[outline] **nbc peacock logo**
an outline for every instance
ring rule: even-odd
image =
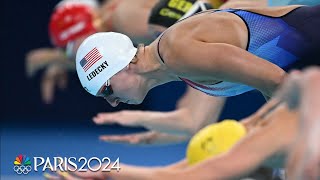
[[[22,174],[26,175],[32,170],[30,158],[24,155],[21,155],[21,154],[17,156],[14,162],[14,166],[13,169],[16,173],[20,175]]]

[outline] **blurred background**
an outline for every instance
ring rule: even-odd
[[[180,82],[176,83],[172,83],[150,93],[151,94],[157,94],[161,93],[161,96],[166,98],[153,99],[156,97],[150,95],[147,97],[146,102],[140,105],[128,105],[120,104],[116,109],[109,106],[106,101],[100,98],[96,98],[85,92],[81,85],[75,72],[69,72],[69,81],[66,90],[56,90],[54,101],[50,104],[46,104],[41,100],[40,89],[42,71],[36,73],[35,77],[28,78],[25,68],[26,64],[25,57],[28,52],[34,49],[44,47],[52,47],[48,34],[48,23],[53,7],[60,1],[54,0],[44,2],[39,0],[27,1],[13,1],[5,0],[1,3],[2,22],[4,22],[1,35],[1,40],[2,50],[1,57],[4,67],[1,72],[2,76],[1,94],[4,105],[1,111],[1,123],[10,123],[9,119],[14,119],[19,122],[21,118],[31,120],[39,119],[38,123],[49,123],[53,120],[57,123],[63,122],[66,123],[74,121],[78,122],[88,120],[98,112],[109,111],[116,111],[122,109],[146,109],[151,108],[164,111],[174,108],[176,100],[185,91],[185,84]],[[40,120],[44,118],[48,121]],[[174,92],[171,87],[175,88]]]
[[[111,144],[99,141],[98,136],[103,134],[139,132],[145,130],[141,128],[128,128],[115,125],[111,126],[96,126],[91,119],[99,112],[108,112],[126,109],[133,109],[167,111],[174,109],[176,101],[184,93],[186,85],[180,81],[161,86],[151,91],[144,102],[140,105],[121,105],[113,109],[105,100],[93,97],[82,88],[75,72],[69,72],[68,88],[56,91],[54,100],[52,104],[45,104],[41,99],[40,92],[41,70],[32,78],[26,77],[25,64],[25,56],[28,51],[42,47],[52,47],[48,35],[48,21],[53,8],[59,0],[51,0],[47,1],[39,0],[23,1],[1,0],[1,6],[1,66],[1,100],[2,104],[1,113],[1,149],[0,168],[2,178],[14,175],[12,168],[15,157],[19,154],[25,154],[31,157],[38,156],[77,156],[120,157],[121,162],[144,165],[158,165],[172,163],[184,157],[186,143],[177,144],[158,147],[138,147],[116,144]],[[220,119],[229,118],[239,119],[252,113],[264,103],[264,99],[258,92],[254,91],[237,97],[229,98]],[[23,179],[27,177],[14,176],[13,180],[19,178]],[[35,176],[41,176],[41,173],[31,173]]]

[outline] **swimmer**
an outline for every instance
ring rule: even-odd
[[[181,98],[177,104],[177,109],[170,112],[164,112],[122,111],[118,113],[124,116],[116,114],[100,113],[94,118],[96,122],[100,124],[107,120],[111,116],[120,118],[125,117],[129,118],[138,115],[137,119],[142,116],[150,121],[161,119],[166,119],[167,123],[178,122],[174,133],[182,134],[184,135],[175,135],[157,132],[154,131],[137,135],[137,139],[152,143],[153,142],[158,142],[162,143],[175,142],[187,139],[204,126],[216,121],[225,102],[225,98],[217,97],[212,97],[197,91],[192,88],[188,88],[185,95]],[[148,18],[148,28],[143,23],[135,22],[140,27],[144,27],[140,34],[132,28],[127,26],[134,21],[124,17],[128,16],[137,18],[142,21],[146,21],[145,16],[141,14],[129,14],[134,12],[131,8],[142,9],[136,6],[143,4],[142,1],[135,2],[135,7],[128,4],[134,2],[122,0],[120,4],[111,5],[117,1],[110,1],[104,6],[113,7],[111,12],[102,12],[109,18],[112,11],[112,16],[119,17],[113,20],[109,20],[113,23],[111,27],[116,27],[119,29],[105,28],[106,31],[110,30],[129,34],[124,31],[132,31],[129,35],[130,37],[141,34],[150,33],[150,36],[156,38],[159,34],[172,25],[181,18],[185,18],[194,14],[212,8],[208,2],[191,0],[186,1],[182,0],[162,0],[152,7],[150,15]],[[43,99],[48,103],[52,102],[54,91],[56,85],[61,88],[66,88],[67,82],[67,78],[66,69],[73,71],[74,67],[74,63],[66,58],[65,52],[60,49],[42,49],[34,51],[28,55],[27,67],[29,74],[33,74],[40,68],[47,66],[45,74],[43,77],[41,86]],[[256,6],[259,1],[243,0],[231,0],[223,4],[223,8],[239,6]],[[71,38],[67,50],[70,59],[73,57],[74,52],[77,48],[77,44],[81,42],[85,34],[79,34],[80,37],[76,36]],[[164,9],[170,9],[170,14],[174,13],[178,16],[166,16],[160,12]],[[223,3],[218,0],[213,0],[209,3],[215,8]],[[173,5],[182,3],[189,3],[182,11],[179,7]],[[193,107],[189,105],[193,101],[201,101],[197,107]],[[193,118],[195,115],[197,118],[197,124],[194,123]],[[64,3],[60,3],[59,6],[63,11]],[[101,138],[106,140],[108,137],[102,136]],[[92,27],[89,22],[86,26]],[[92,7],[85,4],[88,9]],[[125,7],[130,7],[126,12]],[[151,6],[144,7],[149,9]],[[53,25],[56,21],[52,20]],[[147,13],[147,9],[143,12]],[[126,27],[120,25],[127,25]],[[98,30],[103,28],[96,28]]]
[[[55,48],[41,48],[30,51],[26,56],[27,63],[26,64],[27,76],[32,77],[39,69],[46,68],[42,83],[42,94],[43,100],[47,103],[51,103],[53,99],[55,84],[62,89],[66,87],[67,75],[67,71],[75,71],[74,62],[75,54],[78,47],[84,38],[95,32],[112,31],[124,33],[133,39],[137,43],[149,43],[154,37],[154,32],[151,31],[148,23],[149,21],[156,25],[161,22],[155,20],[160,16],[157,10],[167,7],[170,1],[166,0],[153,0],[149,1],[143,0],[134,1],[126,0],[111,0],[105,1],[100,5],[96,0],[84,0],[78,1],[68,0],[64,0],[57,4],[52,13],[49,25],[49,30],[50,38]],[[75,17],[87,18],[84,29],[75,34],[71,34],[63,40],[58,40],[61,33],[65,31],[73,25],[79,23],[81,19]],[[176,13],[178,17],[182,17],[190,8],[200,9],[192,6],[198,1],[194,0],[185,1],[191,5],[181,11],[175,7],[171,7],[171,11]],[[66,14],[74,18],[73,23],[63,27],[57,25]],[[162,27],[164,23],[168,27],[177,21],[177,18],[165,17],[159,25]],[[206,5],[207,8],[211,8],[211,6]],[[198,2],[196,6],[201,6]],[[150,14],[153,15],[151,19]],[[91,17],[93,19],[87,19]]]
[[[30,78],[38,71],[43,68],[47,68],[46,69],[42,78],[41,88],[42,98],[46,104],[50,104],[53,100],[54,90],[56,85],[62,89],[66,88],[67,82],[67,72],[70,71],[75,72],[74,62],[75,54],[78,47],[84,38],[95,32],[112,31],[125,33],[138,42],[150,42],[148,30],[148,20],[150,11],[159,0],[138,0],[134,1],[128,0],[112,0],[104,1],[101,5],[93,0],[83,0],[79,1],[67,0],[63,0],[54,7],[49,24],[49,34],[54,48],[41,48],[30,51],[26,56],[26,66],[27,74]],[[85,28],[74,34],[68,34],[63,40],[59,38],[67,29],[80,22],[82,18],[86,18],[85,24]],[[59,22],[67,15],[74,18],[71,24],[66,24],[64,27],[58,26]]]
[[[319,63],[302,58],[319,43],[319,37],[312,27],[318,20],[304,22],[306,26],[298,26],[296,30],[292,28],[298,17],[305,20],[301,13],[307,14],[312,19],[319,16],[319,6],[312,7],[304,6],[287,6],[276,8],[253,8],[246,10],[211,10],[190,17],[172,26],[149,46],[139,46],[137,50],[132,46],[130,40],[123,35],[114,33],[99,34],[89,37],[86,46],[81,46],[77,58],[78,75],[83,86],[92,94],[98,96],[103,95],[109,103],[115,106],[121,101],[131,103],[140,103],[151,88],[166,82],[182,80],[187,82],[191,87],[213,96],[233,96],[247,92],[255,88],[259,90],[266,96],[270,96],[276,88],[280,85],[288,70],[296,68],[298,64],[305,66]],[[118,44],[107,38],[123,39],[131,48],[121,51],[132,52],[122,55],[128,57],[122,67],[114,70],[112,63],[116,61],[115,54],[100,51],[101,55],[108,57],[107,62],[111,64],[93,77],[95,69],[106,59],[102,58],[85,73],[79,62],[90,49],[89,44],[96,47],[119,50],[123,47],[114,47]],[[158,121],[162,116],[158,116],[151,121],[137,119],[133,124],[142,124],[146,127],[151,127],[164,132],[169,131],[186,123],[175,124]],[[97,117],[96,122],[126,123],[124,119],[116,117],[113,122],[111,114],[108,120]],[[276,32],[267,30],[267,23],[274,22],[280,30]],[[202,25],[195,28],[186,28],[201,23]],[[189,110],[196,107],[188,102]],[[205,37],[209,40],[203,42],[198,40]],[[262,33],[256,29],[264,29],[267,33]],[[261,22],[255,24],[255,16]],[[266,38],[264,42],[260,42],[258,38]],[[250,31],[250,39],[248,35],[248,27]],[[273,39],[266,39],[272,35]],[[301,45],[306,48],[302,51]],[[111,73],[110,69],[117,72]],[[192,100],[197,103],[197,98]],[[91,77],[90,82],[87,77]],[[100,91],[105,88],[104,92]],[[188,118],[195,121],[196,119]],[[215,33],[211,33],[215,29]],[[283,38],[275,38],[281,36]]]
[[[121,168],[120,172],[112,172],[104,173],[100,171],[96,172],[69,172],[72,174],[58,176],[46,175],[46,178],[50,180],[57,179],[85,179],[89,178],[98,179],[104,179],[109,178],[114,180],[121,179],[166,179],[226,179],[244,177],[254,177],[252,173],[259,167],[263,165],[270,167],[281,167],[285,161],[286,153],[294,143],[298,122],[298,116],[297,111],[292,111],[288,109],[286,104],[282,103],[275,99],[272,99],[254,114],[240,121],[243,126],[246,127],[247,135],[241,138],[230,150],[218,155],[210,157],[194,165],[190,165],[186,159],[172,165],[161,167],[143,167],[121,164]],[[271,177],[261,177],[258,179],[270,179]]]
[[[228,151],[214,157],[210,157],[195,165],[190,166],[185,159],[178,163],[169,166],[152,168],[133,166],[122,164],[122,168],[120,172],[116,173],[90,172],[78,172],[69,174],[67,173],[59,177],[46,175],[46,178],[52,180],[61,178],[70,180],[86,178],[103,179],[109,178],[114,179],[151,179],[161,179],[165,178],[174,179],[223,179],[238,178],[251,172],[262,164],[273,167],[285,165],[286,158],[291,156],[291,153],[296,151],[293,147],[301,149],[301,147],[309,149],[312,146],[304,146],[308,139],[317,145],[319,145],[318,141],[311,136],[301,136],[301,130],[308,134],[311,132],[319,132],[318,128],[319,123],[316,118],[309,119],[305,119],[304,113],[313,115],[319,111],[310,107],[319,104],[319,98],[315,98],[320,86],[319,75],[319,68],[314,68],[305,69],[302,73],[293,72],[288,77],[272,99],[254,114],[240,121],[247,130],[247,135],[241,139]],[[310,173],[305,176],[290,176],[289,172],[289,179],[317,179],[317,175],[310,176]],[[309,124],[311,122],[315,127],[308,126],[308,129],[301,128],[301,124]],[[297,173],[304,170],[296,160],[293,165],[298,165]],[[302,160],[306,157],[311,158],[305,155],[303,156],[298,156],[298,160]],[[319,150],[318,146],[313,146],[314,150]],[[312,166],[314,170],[319,166]],[[310,152],[320,152],[318,151],[307,151]],[[317,154],[317,161],[320,154]],[[302,142],[300,137],[304,137]],[[314,161],[309,162],[314,165]],[[310,108],[315,111],[309,111]]]
[[[94,121],[98,124],[103,124],[118,123],[124,125],[135,125],[149,127],[153,127],[157,129],[160,127],[165,128],[172,133],[180,135],[178,137],[154,131],[123,136],[119,135],[115,136],[101,136],[100,138],[107,141],[119,141],[123,142],[148,144],[159,143],[170,143],[171,141],[174,143],[178,140],[186,140],[204,126],[217,121],[217,119],[225,102],[225,98],[217,97],[211,97],[205,94],[197,92],[195,89],[188,87],[187,91],[177,104],[176,109],[173,111],[168,112],[140,111],[124,111],[108,113],[99,113],[94,117]],[[253,3],[251,5],[259,2],[261,6],[267,2],[263,1],[248,1],[249,2],[241,1],[234,1],[230,0],[219,8],[228,8],[226,6],[232,7],[233,5],[238,4],[238,7],[244,6],[248,6],[250,2]],[[154,20],[149,21],[151,28],[153,29],[162,28],[158,25],[153,25],[152,22],[158,22],[156,17]],[[193,106],[194,103],[197,103],[197,106]],[[162,30],[167,29],[164,26]],[[169,127],[165,124],[171,125]],[[308,4],[304,2],[303,4]]]
[[[301,179],[309,179],[311,180],[320,178],[320,145],[318,137],[320,136],[320,127],[319,114],[320,100],[318,94],[320,87],[320,67],[312,67],[300,72],[293,72],[282,89],[278,94],[277,98],[287,102],[290,108],[299,110],[299,126],[297,140],[289,153],[289,159],[287,163],[288,174],[288,178],[296,180]]]

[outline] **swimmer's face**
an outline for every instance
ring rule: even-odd
[[[119,72],[113,76],[112,77],[107,85],[108,87],[102,87],[101,90],[105,90],[105,94],[101,93],[99,94],[98,92],[97,96],[102,97],[107,100],[109,104],[115,107],[121,102],[129,104],[141,104],[145,97],[148,92],[148,90],[146,87],[146,83],[142,80],[140,76],[134,73],[134,70],[131,69],[129,65]],[[138,52],[134,58],[132,62],[136,59],[143,58],[143,48],[138,48]],[[112,91],[109,90],[112,89]]]
[[[110,84],[112,88],[112,93],[106,96],[103,96],[111,106],[116,107],[120,102],[128,104],[141,104],[144,99],[147,93],[144,92],[142,87],[140,84],[139,79],[136,78],[131,75],[124,70],[118,73],[111,78],[110,83]]]

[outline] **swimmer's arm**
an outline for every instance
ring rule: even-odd
[[[187,92],[185,94],[179,101],[175,110],[168,112],[142,111],[122,111],[110,113],[100,113],[92,119],[98,124],[107,124],[118,123],[122,125],[129,126],[142,126],[150,130],[175,135],[182,135],[188,137],[190,137],[200,129],[205,126],[212,123],[216,122],[220,114],[225,102],[225,98],[209,96],[203,93],[192,88],[188,88]]]
[[[258,126],[261,121],[266,121],[265,119],[267,115],[271,114],[282,102],[279,100],[275,98],[272,98],[253,114],[241,120],[241,123],[246,127],[247,131],[251,131],[253,129]]]
[[[253,131],[238,143],[227,153],[217,156],[216,156],[190,167],[185,167],[186,164],[184,160],[176,165],[165,167],[148,168],[142,167],[123,167],[120,173],[111,173],[109,177],[128,179],[137,179],[142,180],[155,179],[165,179],[178,180],[182,179],[186,180],[201,179],[205,180],[218,179],[226,179],[234,177],[238,177],[249,173],[259,166],[262,162],[273,154],[281,149],[284,143],[279,137],[284,137],[283,126],[278,124],[273,123],[260,129]],[[274,139],[280,139],[277,141]]]
[[[216,80],[221,81],[235,82],[249,85],[256,88],[266,95],[271,96],[281,82],[286,73],[281,68],[242,49],[233,45],[222,43],[210,43],[188,38],[182,42],[184,43],[176,43],[174,55],[169,59],[175,59],[175,61],[168,62],[179,74],[184,75],[188,78],[189,77],[197,79],[201,79],[201,81],[208,82]]]
[[[189,167],[189,165],[187,159],[184,159],[176,163],[165,167],[165,168],[172,169],[181,170],[185,168]]]
[[[190,167],[185,173],[193,174],[196,177],[200,176],[199,180],[200,179],[227,179],[235,177],[239,177],[243,176],[252,172],[261,165],[266,158],[276,151],[276,146],[271,146],[273,143],[268,140],[269,136],[262,133],[256,133],[255,136],[250,135],[240,142],[229,152],[203,162],[193,167]],[[252,144],[257,141],[261,144]],[[265,143],[264,146],[261,142]],[[261,148],[256,147],[260,146]],[[265,142],[266,140],[269,142]]]
[[[197,132],[202,128],[210,124],[217,122],[218,119],[224,106],[226,99],[227,98],[222,97],[218,97],[210,96],[193,88],[189,86],[185,94],[180,99],[177,104],[176,111],[179,111],[179,109],[184,109],[188,112],[184,115],[189,116],[189,120],[188,125],[187,132],[189,132],[189,135],[193,135]]]
[[[64,69],[71,70],[75,70],[75,63],[67,58],[66,54],[65,53],[62,49],[58,48],[38,48],[40,49],[36,49],[32,50],[26,54],[26,69],[27,75],[31,77],[32,76],[39,70],[47,66],[57,66],[57,65]]]
[[[291,123],[287,123],[293,120],[290,113],[284,114],[274,113],[274,116],[269,116],[270,120],[278,120],[274,122],[253,131],[245,137],[238,143],[227,153],[211,158],[191,167],[185,167],[187,162],[183,161],[175,165],[164,167],[159,167],[151,168],[128,166],[130,167],[123,167],[120,173],[111,173],[109,177],[113,177],[118,178],[123,177],[123,179],[137,179],[142,180],[155,179],[167,179],[178,180],[182,179],[186,180],[199,179],[223,179],[242,176],[252,171],[262,164],[262,162],[276,152],[278,152],[286,148],[293,136],[297,127],[294,121]]]
[[[112,142],[127,143],[137,145],[159,145],[173,143],[177,143],[184,142],[189,140],[189,137],[180,135],[175,135],[163,133],[155,131],[145,131],[147,132],[142,132],[129,134],[115,135],[103,135],[99,137],[100,140],[108,142]]]
[[[179,171],[175,170],[176,176],[177,179],[187,177],[190,179],[226,179],[245,175],[253,171],[267,159],[275,153],[284,151],[292,141],[292,136],[295,134],[296,124],[293,118],[297,115],[288,113],[283,114],[280,112],[270,116],[269,120],[274,122],[253,131],[240,141],[227,153],[211,158],[189,168]]]
[[[215,97],[207,95],[199,91],[189,87],[185,95],[181,98],[177,104],[176,110],[169,112],[165,113],[161,112],[149,112],[141,122],[141,125],[149,129],[171,134],[175,134],[182,135],[190,137],[207,125],[217,122],[217,121],[224,106],[225,98],[219,97]]]
[[[176,110],[169,112],[164,113],[162,112],[149,112],[141,122],[141,125],[149,129],[171,134],[175,134],[182,135],[190,137],[196,133],[199,130],[207,125],[217,122],[217,121],[224,106],[225,98],[219,97],[215,97],[207,95],[199,91],[192,88],[189,88],[183,97],[178,101]]]

